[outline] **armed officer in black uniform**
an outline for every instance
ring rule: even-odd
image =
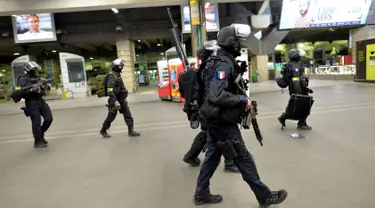
[[[250,35],[250,27],[247,25],[233,25],[222,28],[218,33],[217,42],[221,49],[218,50],[217,56],[222,58],[223,61],[215,61],[214,67],[209,70],[204,70],[202,77],[204,88],[204,104],[200,109],[200,113],[208,122],[208,134],[206,155],[199,174],[194,199],[196,205],[211,203],[219,203],[223,200],[221,195],[212,195],[209,187],[211,178],[220,162],[220,158],[225,151],[218,146],[220,142],[227,141],[239,144],[236,148],[237,156],[233,157],[234,162],[240,171],[245,182],[246,181],[254,193],[261,207],[267,207],[270,205],[283,203],[287,196],[287,192],[283,190],[272,192],[260,179],[252,156],[248,151],[242,138],[238,123],[245,110],[251,109],[252,101],[240,94],[234,82],[236,74],[236,70],[240,67],[236,62],[235,58],[241,54],[241,42]],[[229,155],[224,154],[225,158]]]
[[[199,155],[203,150],[207,140],[207,127],[206,123],[208,123],[202,119],[201,120],[201,130],[196,136],[193,141],[191,145],[191,147],[185,155],[183,159],[184,162],[189,164],[194,167],[199,166],[201,162],[199,158],[198,157]],[[199,48],[197,52],[197,56],[202,62],[202,63],[201,67],[205,68],[210,68],[209,64],[211,64],[210,62],[206,63],[205,61],[209,59],[211,56],[215,56],[218,48],[217,43],[214,39],[213,41],[209,41]],[[229,172],[239,172],[238,167],[234,164],[233,160],[225,160],[225,164],[224,171]]]
[[[45,133],[48,129],[52,123],[53,119],[52,113],[49,106],[43,98],[45,91],[50,86],[42,85],[44,86],[37,85],[41,79],[37,74],[37,71],[40,71],[40,67],[36,62],[30,61],[32,62],[27,62],[24,66],[26,73],[24,76],[19,77],[17,83],[16,90],[21,92],[22,98],[26,99],[25,100],[25,106],[24,110],[26,115],[31,117],[32,125],[32,130],[35,141],[34,142],[34,148],[43,148],[47,147],[48,142],[45,138]],[[42,124],[41,117],[43,117],[43,122]]]
[[[103,124],[100,133],[105,139],[111,137],[107,132],[117,115],[117,111],[123,114],[124,120],[128,127],[128,135],[132,137],[137,137],[141,135],[134,130],[134,120],[129,109],[128,103],[126,100],[128,93],[127,89],[126,89],[123,81],[121,75],[122,70],[125,65],[125,61],[121,59],[117,59],[112,62],[111,69],[111,73],[106,77],[105,84],[105,89],[109,96],[108,103],[108,111],[109,109],[108,115]]]
[[[281,72],[282,78],[282,82],[283,80],[287,86],[288,84],[289,93],[290,95],[295,94],[310,95],[308,94],[313,92],[308,86],[309,79],[305,75],[304,71],[304,67],[300,64],[301,56],[304,56],[304,51],[296,49],[292,49],[287,53],[290,59],[289,63],[285,64]],[[311,130],[313,127],[308,126],[306,121],[307,117],[299,120],[297,125],[297,129],[302,130]],[[287,112],[282,114],[278,119],[282,126],[286,126],[285,122],[288,118]]]

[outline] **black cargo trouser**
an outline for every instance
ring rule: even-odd
[[[29,99],[31,100],[26,99],[25,103],[27,112],[30,116],[30,117],[32,124],[32,130],[34,138],[36,143],[41,142],[43,137],[45,133],[49,128],[53,120],[53,118],[51,110],[48,104],[41,98],[36,98],[34,99]],[[43,117],[43,124],[41,118],[41,117]]]
[[[200,171],[197,181],[197,185],[195,195],[195,197],[199,198],[203,198],[207,197],[210,193],[209,184],[210,186],[210,179],[213,175],[218,165],[219,165],[222,154],[221,150],[217,146],[217,142],[220,141],[227,140],[228,138],[239,141],[243,144],[241,152],[238,152],[238,156],[234,157],[234,162],[238,168],[241,174],[243,179],[250,187],[254,193],[259,203],[263,204],[267,198],[271,196],[271,190],[260,180],[254,160],[252,156],[248,151],[242,138],[239,127],[235,124],[221,124],[214,126],[210,126],[208,129],[208,133],[207,148],[205,158]]]
[[[123,115],[125,123],[126,123],[129,129],[129,130],[133,130],[134,126],[134,120],[132,116],[127,102],[126,99],[119,99],[118,101],[120,105],[121,109],[120,110]],[[111,124],[115,119],[117,116],[117,110],[115,110],[109,109],[108,114],[103,124],[103,129],[101,130],[107,130],[110,128]],[[114,107],[114,103],[112,100],[108,99],[108,104],[110,107]]]
[[[190,149],[189,150],[186,154],[189,158],[193,159],[198,157],[205,147],[207,140],[207,131],[203,130],[201,130],[196,136],[194,139]],[[229,160],[225,159],[224,163],[226,167],[228,167],[234,165],[234,164],[233,160]]]

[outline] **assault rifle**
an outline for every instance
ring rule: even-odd
[[[32,79],[31,82],[34,83],[34,84],[20,88],[16,87],[16,91],[13,92],[11,96],[15,103],[19,102],[23,97],[24,92],[33,88],[38,89],[38,88],[41,90],[45,90],[47,86],[47,84],[51,82],[53,80],[51,79],[42,79],[36,78],[38,79]]]
[[[244,129],[250,129],[251,124],[252,125],[257,139],[262,147],[263,145],[263,137],[260,131],[256,116],[258,115],[257,103],[256,101],[252,101],[252,105],[250,109],[246,112],[242,120],[241,125]],[[244,72],[242,69],[242,72],[239,72],[235,80],[236,85],[240,91],[245,97],[249,98],[247,94],[248,85],[249,81],[242,78]],[[241,63],[241,68],[243,68],[243,66]]]

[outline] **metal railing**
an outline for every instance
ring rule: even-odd
[[[350,65],[332,66],[320,65],[320,66],[313,68],[314,67],[306,68],[305,69],[305,73],[308,74],[327,75],[355,75],[356,73],[356,66],[354,65]]]

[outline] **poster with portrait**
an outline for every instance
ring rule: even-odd
[[[343,2],[343,0],[284,0],[283,2],[279,29],[297,29],[310,28],[333,27],[340,26],[361,25],[366,23],[369,10],[372,0],[352,0]]]
[[[206,26],[206,30],[209,32],[215,32],[219,31],[220,27],[219,26],[219,21],[218,8],[217,4],[207,4],[204,8],[205,12]],[[182,29],[183,33],[191,33],[190,14],[190,10],[189,6],[182,6]]]
[[[12,19],[13,27],[15,43],[28,43],[39,42],[56,41],[56,36],[53,15],[49,13],[41,13],[39,14],[12,15]]]

